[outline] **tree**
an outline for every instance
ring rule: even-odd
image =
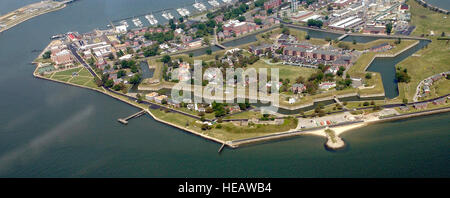
[[[138,93],[136,96],[137,98],[137,102],[140,103],[143,101],[143,96],[142,95]]]
[[[130,83],[135,85],[140,83],[141,81],[141,75],[139,74],[135,74],[132,78],[131,76],[129,83],[130,81]]]
[[[308,34],[306,34],[305,37],[306,40],[310,40],[310,35]]]
[[[388,23],[387,25],[386,23],[386,33],[389,35],[392,31],[392,27],[393,29],[392,23]]]
[[[195,55],[192,53],[193,52],[189,53],[189,57],[191,57],[191,58]]]
[[[254,21],[257,25],[262,25],[262,20],[258,18],[255,18]]]
[[[246,20],[245,16],[239,16],[238,19],[241,23],[242,22]]]
[[[162,62],[166,64],[170,62],[171,61],[171,57],[168,55],[164,55],[161,60]]]
[[[47,51],[42,55],[43,59],[49,59],[51,56],[51,51]]]
[[[373,76],[369,73],[368,72],[365,76],[366,79],[371,79],[372,77]]]
[[[210,48],[206,50],[206,53],[209,55],[213,54],[212,53],[212,49]]]
[[[356,45],[357,44],[356,40],[353,40],[353,44]]]
[[[320,20],[313,19],[309,19],[307,22],[307,25],[311,27],[312,26],[314,26],[320,28],[323,26],[323,22]]]
[[[117,78],[120,78],[126,75],[126,74],[125,70],[122,70],[122,69],[118,71],[117,74]]]
[[[273,9],[271,8],[267,10],[267,14],[269,15],[273,13]]]
[[[441,37],[445,37],[446,35],[445,31],[444,33],[443,31],[441,34]]]
[[[113,86],[114,85],[114,81],[112,79],[108,79],[108,81],[107,79],[104,85],[104,86],[109,88]]]
[[[408,99],[407,98],[403,98],[403,104],[407,105],[406,104],[408,103]]]

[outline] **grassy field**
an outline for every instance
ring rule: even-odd
[[[317,72],[316,69],[307,68],[303,67],[286,65],[279,64],[275,65],[269,65],[262,60],[260,60],[253,64],[254,65],[249,65],[248,68],[256,68],[254,69],[266,68],[269,75],[271,71],[270,69],[273,68],[279,68],[279,74],[280,78],[285,79],[290,79],[291,82],[295,82],[296,78],[300,76],[302,76],[306,79],[310,77],[311,75],[312,74]]]
[[[225,119],[246,119],[257,118],[261,118],[262,116],[263,115],[259,112],[251,111],[246,111],[241,113],[233,115],[228,115],[223,118]]]
[[[411,101],[414,95],[419,82],[428,77],[441,72],[450,71],[450,45],[447,41],[437,40],[442,32],[450,33],[450,19],[448,16],[435,12],[429,10],[421,6],[414,1],[408,1],[412,14],[411,23],[416,26],[416,30],[412,34],[416,36],[420,36],[423,34],[432,41],[427,47],[417,52],[415,56],[411,56],[398,64],[397,67],[406,68],[411,78],[411,83],[399,83],[399,95],[398,99],[406,98]],[[440,88],[439,93],[449,93],[448,85],[441,90]],[[436,36],[426,36],[431,33],[429,32],[433,30]]]

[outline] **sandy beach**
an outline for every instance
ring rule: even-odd
[[[335,127],[330,127],[331,130],[335,131],[336,136],[339,136],[345,132],[349,131],[350,130],[366,126],[368,124],[366,123],[355,123],[357,124],[352,124],[343,126]],[[326,132],[325,134],[325,129],[318,129],[318,130],[307,132],[303,133],[305,134],[314,135],[325,137],[327,137]]]

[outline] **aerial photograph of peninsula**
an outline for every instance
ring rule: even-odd
[[[0,178],[450,178],[450,1],[446,0],[0,0],[0,7],[0,101]],[[214,192],[214,187],[191,186],[183,181],[178,192]],[[275,186],[265,185],[262,190],[275,190]]]

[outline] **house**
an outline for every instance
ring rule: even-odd
[[[426,102],[422,102],[424,103],[417,103],[413,105],[415,109],[423,109],[427,108],[428,103]]]
[[[155,98],[156,97],[159,95],[157,92],[152,92],[150,93],[145,95],[145,98],[148,100],[153,101]]]
[[[202,38],[199,38],[195,39],[191,41],[188,42],[188,46],[191,48],[197,48],[202,46],[203,39]]]
[[[443,98],[437,99],[433,101],[433,104],[438,105],[444,104],[446,102],[446,98],[444,96]]]
[[[257,46],[253,46],[253,45],[249,47],[249,51],[254,54],[256,55],[260,55],[265,53],[266,52],[270,51],[272,49],[272,45],[268,44],[264,44]]]
[[[323,89],[328,90],[328,89],[336,87],[336,83],[334,82],[324,82],[319,84],[319,89]]]
[[[330,73],[331,74],[336,75],[336,74],[339,69],[337,66],[332,66],[328,67],[324,73],[326,74]]]
[[[300,93],[306,90],[306,86],[305,85],[300,83],[295,83],[297,84],[293,84],[291,90],[292,88],[292,92],[295,93]]]
[[[162,104],[165,99],[166,101],[168,97],[165,95],[162,95],[154,97],[154,101],[158,103]]]
[[[431,91],[429,86],[428,85],[424,85],[423,88],[424,93],[430,93],[430,91]]]

